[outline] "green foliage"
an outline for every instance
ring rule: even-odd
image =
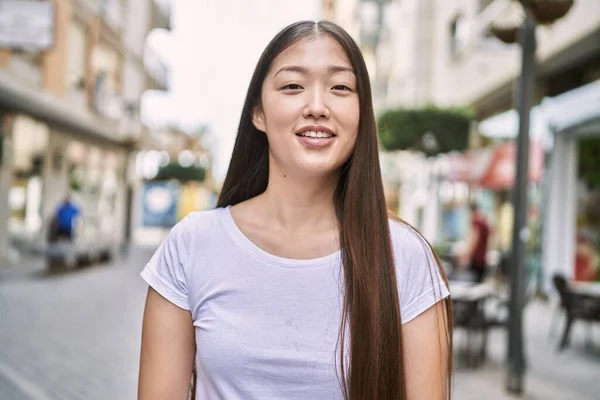
[[[579,157],[579,173],[582,180],[591,187],[596,188],[600,188],[600,139],[596,138],[581,138],[579,145],[580,152]]]
[[[469,110],[457,108],[444,109],[433,107],[427,107],[420,109],[393,109],[383,112],[378,119],[379,134],[381,142],[385,150],[413,150],[422,152],[430,156],[455,150],[460,151],[468,149],[470,126],[473,116]]]
[[[206,177],[206,169],[195,165],[188,167],[184,167],[177,163],[170,163],[165,166],[160,168],[158,174],[153,180],[157,181],[168,180],[174,179],[182,182],[195,181],[202,182]]]

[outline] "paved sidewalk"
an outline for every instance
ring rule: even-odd
[[[136,398],[142,311],[147,286],[138,275],[154,249],[132,250],[131,257],[63,273],[49,274],[44,271],[43,264],[21,265],[4,272],[0,279],[0,400],[127,400]]]
[[[10,263],[6,262],[0,265],[0,284],[9,281],[22,280],[35,279],[45,274],[46,269],[44,257],[40,255],[34,256],[20,256],[18,260]]]
[[[45,274],[42,264],[21,265],[14,269],[0,271],[0,400],[135,400],[139,354],[141,321],[146,285],[138,275],[153,251],[152,247],[133,250],[128,258],[117,259],[112,263],[55,275]],[[526,377],[526,394],[521,398],[527,400],[600,400],[600,326],[595,326],[594,347],[586,349],[584,325],[575,324],[571,346],[561,354],[556,352],[557,336],[548,338],[548,328],[554,307],[543,303],[532,303],[526,310],[525,317],[527,350],[529,367]],[[457,363],[454,381],[454,398],[458,400],[504,400],[513,398],[505,393],[505,333],[497,329],[491,334],[488,360],[481,368],[470,370]],[[458,354],[465,343],[465,332],[458,331],[455,336],[455,350]]]
[[[490,335],[488,359],[481,367],[471,370],[457,365],[455,376],[455,398],[459,400],[501,400],[519,398],[529,400],[600,400],[600,325],[594,326],[596,335],[592,347],[586,347],[586,326],[579,322],[574,325],[570,346],[562,353],[557,352],[556,348],[563,326],[563,319],[556,325],[555,334],[550,338],[549,331],[552,314],[555,310],[553,302],[543,303],[538,301],[530,304],[524,312],[525,334],[525,348],[527,360],[527,369],[525,377],[525,394],[521,397],[512,397],[505,391],[506,371],[506,333],[498,328]],[[459,353],[466,343],[466,335],[461,331],[455,333],[455,351]]]

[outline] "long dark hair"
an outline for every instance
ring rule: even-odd
[[[335,40],[342,46],[356,74],[360,108],[360,117],[356,145],[350,158],[342,167],[341,176],[335,192],[334,199],[339,226],[339,235],[345,283],[344,305],[338,346],[344,347],[347,327],[350,336],[348,356],[340,353],[341,383],[345,398],[355,400],[395,400],[406,399],[406,385],[401,320],[395,266],[389,231],[389,218],[385,202],[378,154],[377,127],[372,105],[371,90],[366,65],[357,44],[343,29],[331,22],[302,21],[288,26],[271,41],[262,54],[250,83],[242,113],[232,157],[217,205],[219,207],[234,205],[263,193],[267,189],[269,170],[268,142],[266,136],[253,125],[252,116],[255,107],[260,106],[262,85],[276,56],[293,44],[303,39],[327,35]],[[451,326],[450,303],[446,304],[445,329],[450,352],[451,346]],[[450,390],[451,357],[448,357],[448,373],[447,392]]]

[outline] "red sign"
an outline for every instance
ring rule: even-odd
[[[500,144],[483,149],[473,150],[465,154],[455,156],[451,159],[452,167],[448,177],[453,180],[463,181],[467,183],[495,190],[501,190],[511,188],[514,184],[516,164],[516,157],[515,144],[512,142]],[[529,182],[537,182],[542,178],[543,168],[543,150],[540,142],[535,141],[530,142],[529,167]]]

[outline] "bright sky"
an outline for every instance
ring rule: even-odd
[[[169,34],[154,34],[150,42],[169,62],[171,69],[171,92],[165,95],[145,96],[144,111],[145,117],[153,120],[174,119],[186,124],[209,123],[217,144],[215,156],[215,177],[223,179],[229,162],[245,94],[254,68],[263,49],[276,33],[290,23],[305,19],[316,20],[320,18],[321,0],[174,0],[173,24],[174,30]]]

